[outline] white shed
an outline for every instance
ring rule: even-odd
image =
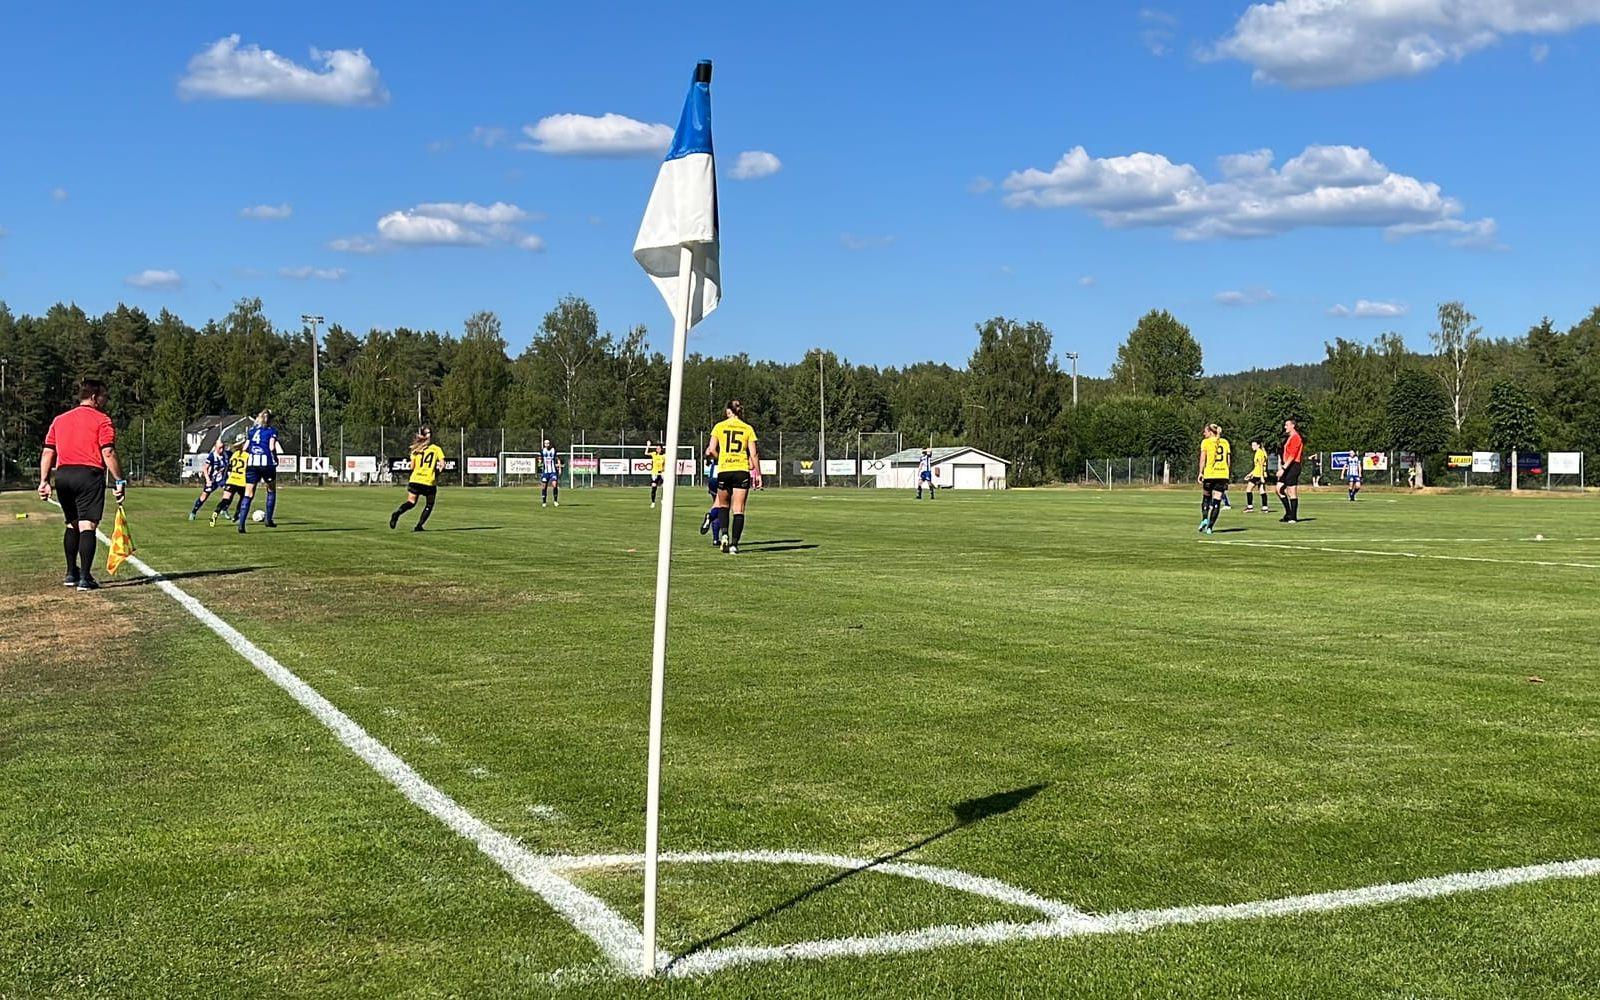
[[[940,488],[969,489],[1005,489],[1007,485],[1007,470],[1010,463],[996,456],[970,446],[932,448],[934,484]],[[863,475],[875,475],[878,488],[915,489],[922,449],[914,448],[901,451],[876,460],[862,460]]]

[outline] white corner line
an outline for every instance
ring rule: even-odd
[[[610,963],[620,971],[637,975],[643,940],[642,932],[599,899],[553,871],[548,860],[530,852],[520,842],[488,825],[422,777],[402,759],[295,674],[192,596],[141,560],[130,555],[128,562],[330,730],[344,745],[418,807],[473,844],[519,884],[534,892],[600,949]],[[106,545],[111,544],[103,533],[97,532]]]

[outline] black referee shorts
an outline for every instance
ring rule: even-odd
[[[55,495],[61,505],[66,522],[73,524],[83,521],[98,523],[104,518],[106,484],[104,468],[81,466],[62,466],[55,471]]]
[[[1285,487],[1293,487],[1298,486],[1301,472],[1301,463],[1297,461],[1292,461],[1283,466],[1279,475],[1279,485]]]

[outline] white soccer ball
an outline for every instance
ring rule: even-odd
[[[1543,541],[1545,537],[1541,534],[1536,534],[1535,539],[1537,541]]]
[[[252,513],[251,518],[254,523],[261,523],[265,521],[265,512],[261,510],[257,510]]]

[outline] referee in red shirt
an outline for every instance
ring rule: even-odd
[[[38,494],[47,501],[52,495],[51,472],[55,473],[54,492],[65,516],[64,550],[67,570],[63,583],[80,591],[92,591],[100,587],[91,574],[96,550],[96,529],[104,514],[106,469],[115,477],[114,491],[118,504],[122,503],[127,485],[114,448],[115,432],[106,410],[107,392],[104,382],[84,378],[79,388],[80,405],[54,418],[48,430],[41,455]]]
[[[1284,505],[1285,513],[1280,522],[1298,523],[1298,484],[1302,465],[1304,442],[1294,419],[1286,419],[1284,426],[1287,437],[1283,450],[1277,490]]]

